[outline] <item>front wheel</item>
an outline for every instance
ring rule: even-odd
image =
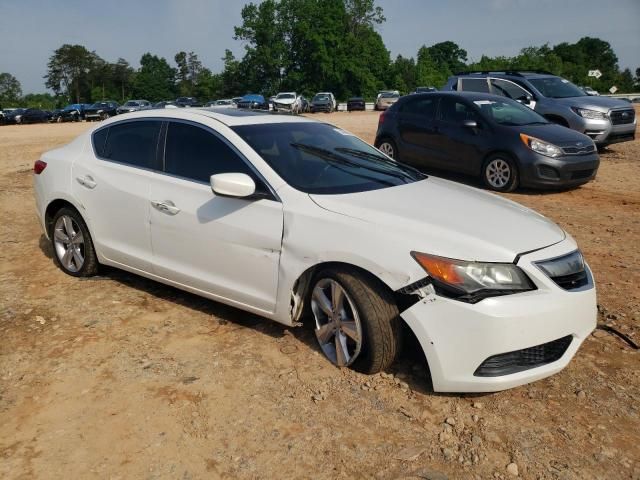
[[[493,154],[485,162],[482,173],[482,178],[485,185],[492,190],[500,192],[510,192],[515,190],[518,186],[519,181],[518,176],[518,170],[514,161],[507,154]]]
[[[54,253],[54,260],[58,267],[71,276],[82,277],[87,277],[95,275],[98,269],[98,261],[89,231],[83,219],[76,210],[69,208],[61,208],[54,216],[50,233],[50,237]]]
[[[384,154],[393,159],[396,159],[397,153],[397,148],[394,141],[390,139],[385,138],[378,142],[377,141],[376,147]]]
[[[350,367],[364,373],[372,374],[388,368],[394,361],[401,345],[400,319],[397,307],[390,293],[375,279],[357,271],[346,269],[325,270],[316,275],[311,293],[310,306],[315,322],[315,334],[322,351],[333,364],[340,367]]]

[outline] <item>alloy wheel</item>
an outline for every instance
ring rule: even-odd
[[[487,181],[491,187],[500,189],[505,187],[511,179],[512,175],[511,167],[507,161],[501,158],[497,158],[490,161],[487,165],[485,170],[485,174]]]
[[[357,308],[346,291],[335,279],[325,278],[319,281],[314,288],[311,299],[311,306],[316,324],[315,333],[321,348],[323,352],[331,362],[340,367],[351,365],[359,355],[362,345],[362,327]]]
[[[71,216],[66,215],[62,215],[56,221],[53,232],[55,253],[62,266],[69,271],[76,273],[81,269],[85,261],[85,246],[83,234],[79,226]]]
[[[391,158],[394,158],[394,149],[392,145],[388,142],[382,142],[378,148],[380,151],[386,155]]]

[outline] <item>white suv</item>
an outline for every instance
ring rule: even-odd
[[[555,374],[567,364],[596,325],[596,294],[592,276],[574,240],[560,228],[532,210],[488,193],[420,173],[389,158],[346,131],[311,120],[237,110],[164,109],[137,112],[108,120],[65,146],[46,153],[34,165],[34,190],[39,220],[54,249],[54,261],[67,274],[80,277],[96,274],[100,264],[114,266],[295,327],[305,320],[312,322],[321,351],[337,366],[350,366],[368,374],[388,368],[402,347],[402,323],[408,325],[423,347],[435,391],[495,391]]]

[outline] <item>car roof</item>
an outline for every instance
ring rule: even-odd
[[[479,100],[505,100],[506,97],[488,93],[464,91],[439,91],[435,92],[416,93],[411,95],[401,97],[402,102],[422,97],[426,98],[436,96],[445,97],[443,96],[448,96],[464,98],[470,101]]]
[[[108,123],[115,123],[119,120],[142,118],[169,118],[190,120],[194,120],[194,115],[202,116],[208,118],[216,120],[230,127],[242,125],[284,123],[292,123],[315,122],[305,117],[251,110],[210,107],[197,108],[145,110],[116,116],[111,119]]]

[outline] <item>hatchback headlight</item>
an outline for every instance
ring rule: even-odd
[[[586,119],[591,119],[604,120],[608,118],[607,114],[602,112],[593,110],[574,107],[571,107],[573,111],[580,116]]]
[[[411,252],[412,256],[428,274],[433,281],[436,293],[459,300],[474,303],[488,297],[527,291],[536,289],[534,284],[520,268],[513,264],[507,263],[496,263],[470,262],[431,255],[418,252]]]
[[[525,134],[521,133],[520,136],[521,139],[526,146],[532,150],[543,155],[555,158],[562,155],[562,149],[550,143],[546,142],[534,137],[529,136]]]

